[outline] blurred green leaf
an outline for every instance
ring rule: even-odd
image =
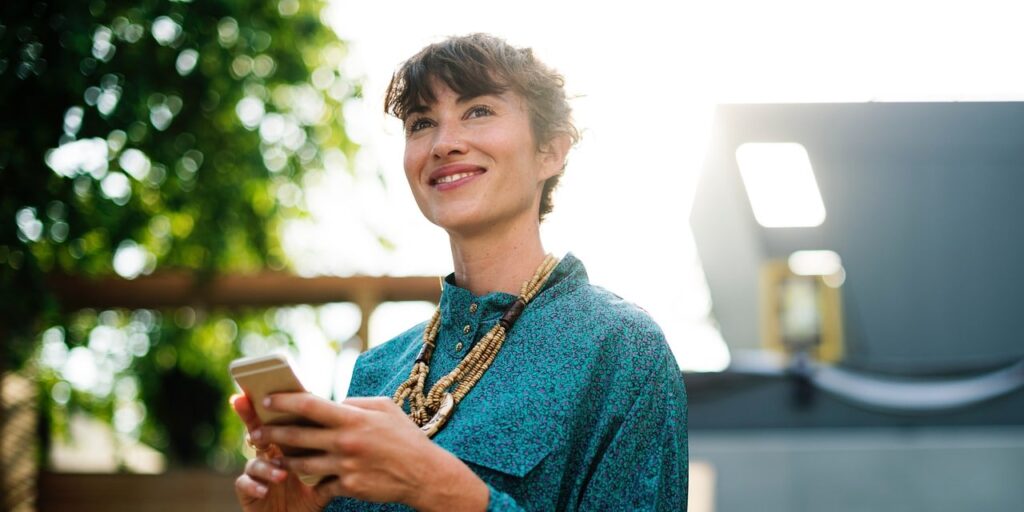
[[[328,147],[351,153],[356,147],[346,136],[340,113],[342,104],[362,89],[342,68],[346,47],[320,20],[321,0],[242,2],[233,0],[181,1],[62,0],[49,2],[5,2],[0,9],[0,90],[4,113],[0,118],[0,312],[0,338],[5,339],[2,367],[19,369],[47,347],[39,342],[52,325],[62,330],[60,342],[69,354],[84,346],[98,359],[101,355],[89,340],[98,327],[116,325],[151,340],[146,353],[131,355],[128,368],[105,368],[114,379],[135,379],[147,413],[137,433],[182,463],[193,464],[223,452],[222,432],[236,442],[240,427],[224,423],[226,398],[232,387],[224,367],[239,352],[239,336],[224,337],[225,322],[234,322],[237,330],[270,329],[257,312],[229,318],[211,313],[184,323],[179,312],[150,313],[160,318],[143,331],[130,312],[64,312],[46,284],[47,273],[135,276],[169,268],[190,269],[205,274],[287,268],[277,228],[283,215],[303,215],[301,200],[282,203],[281,184],[295,182],[309,169],[323,169],[322,155]],[[48,416],[55,426],[65,425],[67,412],[81,407],[114,423],[119,406],[115,394],[91,392],[67,384],[59,369],[42,369],[46,397],[67,392],[68,399],[49,403]],[[172,425],[174,408],[186,401],[194,410],[192,427]]]

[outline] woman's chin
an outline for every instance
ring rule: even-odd
[[[433,216],[431,222],[443,229],[451,235],[466,236],[473,236],[487,231],[493,228],[498,224],[498,220],[485,215],[469,211],[460,211],[458,212],[445,212],[442,214]]]

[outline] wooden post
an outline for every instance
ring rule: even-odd
[[[38,472],[38,441],[36,436],[38,416],[38,402],[36,383],[16,372],[10,371],[0,374],[0,466],[3,470],[0,474],[0,489],[2,493],[1,510],[15,512],[33,512],[36,508],[36,479]]]
[[[361,317],[361,322],[357,334],[360,339],[360,351],[365,353],[369,348],[369,324],[370,318],[377,307],[381,302],[379,298],[369,290],[363,290],[357,298],[356,303],[360,309]]]

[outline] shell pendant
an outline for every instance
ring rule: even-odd
[[[426,434],[428,438],[432,438],[445,424],[454,410],[455,406],[454,398],[450,393],[446,393],[442,399],[440,406],[434,416],[426,423],[420,427],[421,431]]]

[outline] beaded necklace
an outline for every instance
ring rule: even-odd
[[[440,325],[440,307],[436,309],[424,332],[423,345],[415,361],[408,379],[399,386],[393,396],[394,402],[401,407],[409,400],[409,416],[428,437],[432,437],[443,427],[465,395],[473,388],[493,362],[508,333],[527,305],[543,287],[559,260],[549,253],[536,271],[532,279],[523,283],[520,294],[494,326],[481,339],[452,371],[440,379],[425,396],[424,387],[429,371],[429,367]]]

